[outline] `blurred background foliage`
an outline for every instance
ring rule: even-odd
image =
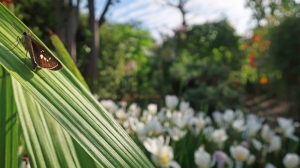
[[[239,43],[240,37],[235,34],[234,30],[225,19],[215,23],[206,23],[202,25],[194,25],[189,28],[183,27],[175,31],[175,36],[164,41],[157,51],[159,55],[166,53],[168,53],[168,57],[164,56],[162,57],[167,59],[161,59],[159,56],[155,57],[157,62],[162,62],[161,77],[162,82],[159,82],[167,85],[167,87],[163,87],[160,93],[168,94],[172,93],[178,95],[191,103],[197,109],[218,108],[225,108],[230,106],[230,108],[237,108],[241,103],[242,98],[241,96],[242,92],[241,85],[235,83],[236,80],[240,80],[238,74],[244,59],[243,54],[239,49]]]
[[[163,104],[165,95],[170,94],[176,94],[183,100],[191,102],[191,106],[198,110],[214,111],[229,108],[245,108],[249,99],[265,94],[267,98],[275,98],[280,101],[288,101],[291,105],[290,112],[295,114],[300,106],[299,99],[300,91],[299,86],[300,60],[299,50],[300,46],[299,35],[299,6],[294,0],[270,1],[247,0],[245,5],[252,10],[253,20],[257,22],[257,26],[252,31],[252,35],[245,37],[237,36],[234,29],[224,18],[219,21],[206,23],[199,25],[183,25],[174,30],[175,36],[164,36],[162,43],[156,43],[147,30],[143,29],[138,22],[134,22],[123,24],[112,23],[107,20],[99,29],[99,54],[97,62],[97,78],[90,84],[95,88],[93,93],[99,95],[99,99],[111,99],[118,101],[138,102],[142,107],[150,103]],[[52,12],[55,8],[55,1],[24,0],[14,0],[16,15],[51,47],[47,32],[48,30],[59,31],[57,15]],[[86,74],[86,70],[90,63],[88,58],[91,50],[89,43],[93,34],[88,27],[88,14],[78,14],[78,28],[76,32],[76,46],[77,58],[76,63],[83,74]]]

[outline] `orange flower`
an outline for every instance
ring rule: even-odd
[[[260,42],[262,40],[262,36],[259,34],[255,34],[257,35],[253,35],[252,40],[255,42]]]
[[[246,56],[251,60],[254,58],[254,54],[250,53]]]
[[[247,44],[245,43],[240,46],[240,50],[245,50],[247,48]]]
[[[268,80],[266,77],[262,77],[261,79],[260,77],[260,84],[264,85],[267,84]]]

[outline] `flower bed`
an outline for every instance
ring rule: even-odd
[[[101,103],[145,152],[145,153],[157,167],[198,167],[202,168],[215,167],[221,168],[224,167],[266,167],[270,168],[275,167],[286,167],[290,168],[299,166],[299,156],[295,153],[298,146],[299,138],[294,135],[295,129],[293,120],[280,117],[277,119],[278,127],[272,129],[268,124],[264,122],[264,118],[258,116],[253,114],[245,114],[240,110],[232,110],[228,109],[223,112],[214,112],[211,117],[203,112],[196,112],[190,107],[188,102],[180,101],[176,96],[168,95],[165,99],[167,105],[159,110],[156,104],[151,104],[143,111],[134,103],[128,106],[126,102],[120,102],[118,105],[110,100],[102,100]]]

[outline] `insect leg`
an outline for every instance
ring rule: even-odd
[[[7,50],[8,51],[10,51],[14,49],[19,45],[21,38],[19,37],[18,36],[16,42],[17,40],[17,44],[12,48]]]

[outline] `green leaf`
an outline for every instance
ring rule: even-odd
[[[34,167],[96,167],[95,164],[91,158],[87,158],[86,152],[79,152],[76,148],[81,150],[81,147],[78,146],[77,142],[73,141],[69,134],[46,112],[24,88],[15,80],[13,80],[13,87],[15,95],[15,99],[19,110],[19,116],[20,122],[23,132],[24,138],[26,143],[27,151],[29,151],[30,164]],[[83,158],[86,163],[80,162]],[[46,150],[46,154],[44,154]]]
[[[4,70],[2,66],[0,66],[0,138],[0,167],[7,168],[12,168],[17,167],[18,163],[18,155],[17,155],[19,143],[19,139],[17,119],[17,114],[14,100],[13,99],[13,92],[11,84],[11,78],[9,74]]]
[[[103,167],[154,167],[143,153],[121,127],[107,112],[93,96],[67,68],[57,71],[53,71],[42,69],[33,72],[30,70],[31,66],[30,58],[26,56],[26,52],[22,46],[18,45],[10,52],[6,46],[16,43],[17,37],[21,35],[21,30],[27,30],[31,32],[25,25],[16,18],[4,7],[0,4],[0,62],[16,81],[43,107],[82,147],[95,161]],[[53,159],[54,163],[45,162],[46,167],[51,167],[59,164],[56,158],[50,158],[54,152],[50,144],[41,149],[42,154],[47,156],[49,159]],[[14,93],[15,96],[22,94],[19,88]],[[17,32],[11,26],[15,22]],[[40,151],[29,151],[33,157],[35,152]],[[33,125],[38,131],[43,131],[43,128],[37,128]],[[32,163],[39,163],[39,157]],[[41,42],[33,33],[32,37]],[[30,119],[33,120],[38,120],[38,116]],[[24,113],[26,118],[30,118],[28,114]],[[24,106],[26,103],[19,103]],[[51,151],[44,151],[48,149]],[[40,110],[40,108],[35,109]]]
[[[72,59],[70,55],[59,38],[56,34],[51,34],[51,38],[50,36],[53,45],[55,48],[59,57],[65,65],[77,78],[87,89],[89,89],[88,86],[76,65]]]

